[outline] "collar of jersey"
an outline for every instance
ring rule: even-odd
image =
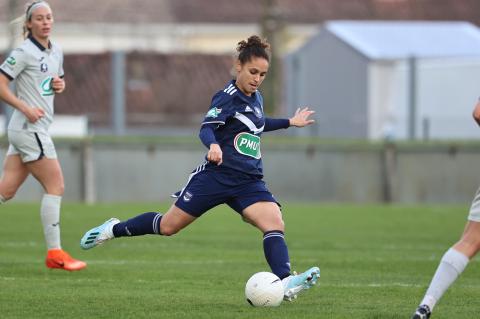
[[[251,102],[256,101],[256,92],[253,92],[251,96],[248,96],[243,93],[236,85],[236,81],[234,78],[230,83],[234,85],[237,90],[238,96],[243,100],[248,103],[253,103]]]
[[[28,38],[33,44],[39,48],[42,52],[46,50],[47,48],[46,48],[35,39],[31,33],[29,33]],[[48,49],[51,49],[51,43],[49,40],[48,44]]]

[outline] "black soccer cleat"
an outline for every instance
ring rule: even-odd
[[[431,311],[428,305],[420,305],[417,309],[412,317],[412,319],[426,319],[430,318],[431,314]]]

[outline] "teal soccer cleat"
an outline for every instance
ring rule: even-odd
[[[291,301],[297,298],[297,295],[302,291],[310,288],[315,285],[318,280],[320,276],[320,269],[317,267],[313,267],[300,274],[295,274],[287,277],[282,280],[284,287],[284,300]]]
[[[80,246],[85,250],[90,249],[107,241],[114,238],[113,231],[113,226],[121,222],[116,218],[111,218],[105,222],[101,225],[91,229],[85,233],[80,242]]]

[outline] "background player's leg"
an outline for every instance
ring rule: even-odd
[[[30,162],[25,164],[29,171],[39,182],[43,186],[45,193],[42,199],[40,213],[46,241],[48,249],[61,249],[60,238],[60,214],[61,200],[64,190],[64,179],[60,165],[57,159],[42,158],[36,161]]]
[[[22,161],[20,155],[16,154],[14,155],[7,155],[4,162],[2,175],[0,179],[0,204],[14,197],[16,193],[19,188],[23,183],[27,177],[29,173],[26,167]]]
[[[458,277],[465,269],[470,259],[473,258],[480,248],[480,222],[468,221],[461,239],[443,255],[438,267],[426,293],[417,312],[424,311],[431,312],[437,303],[446,291],[455,281]]]
[[[86,263],[82,261],[73,258],[61,248],[60,233],[60,213],[61,201],[64,190],[64,180],[63,175],[59,161],[55,158],[44,158],[38,160],[26,163],[25,164],[30,173],[36,178],[43,187],[45,191],[41,204],[40,214],[44,232],[46,243],[48,250],[45,263],[48,268],[57,268],[71,271],[80,270],[86,267]]]

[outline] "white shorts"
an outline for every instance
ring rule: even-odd
[[[13,130],[8,130],[8,140],[10,144],[6,155],[19,155],[24,163],[38,160],[44,157],[51,159],[56,159],[57,157],[55,147],[51,138],[47,133],[37,132],[31,132],[24,130],[19,131]]]
[[[468,220],[476,222],[480,222],[480,188],[479,188],[476,193],[471,206],[469,213]]]

